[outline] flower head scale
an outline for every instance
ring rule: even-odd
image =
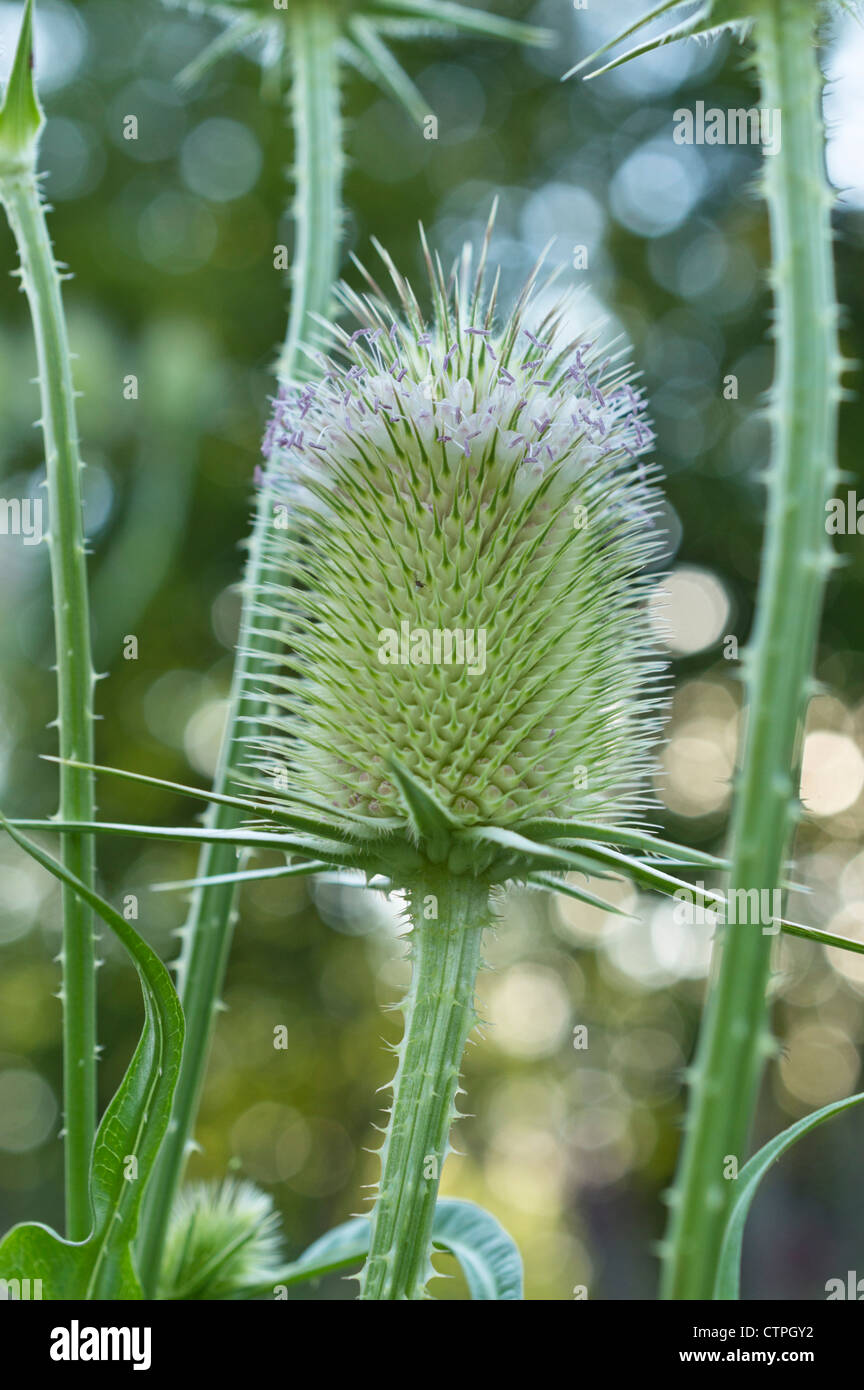
[[[280,391],[264,444],[267,488],[274,508],[267,555],[275,580],[259,597],[259,626],[271,649],[257,664],[271,705],[264,735],[253,740],[259,771],[368,830],[411,832],[402,771],[423,787],[453,825],[513,828],[542,816],[622,821],[639,810],[658,720],[658,669],[645,611],[645,566],[657,556],[655,469],[644,461],[653,436],[621,350],[605,353],[594,337],[569,340],[567,298],[541,316],[533,277],[509,319],[495,323],[495,293],[483,296],[483,265],[469,293],[462,274],[446,280],[427,254],[433,312],[427,322],[411,289],[382,252],[398,294],[398,312],[374,283],[368,296],[340,290],[354,325],[331,329],[332,345],[313,380]]]

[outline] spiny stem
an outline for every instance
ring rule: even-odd
[[[61,758],[93,761],[93,685],[87,580],[80,482],[81,471],[70,352],[60,285],[35,172],[23,171],[0,177],[0,192],[19,251],[22,282],[30,307],[37,352],[46,461],[49,532],[57,671],[59,747]],[[83,1241],[91,1230],[89,1173],[96,1118],[96,985],[92,910],[65,884],[63,888],[63,1072],[65,1123],[66,1234],[70,1240]],[[60,765],[59,817],[88,820],[94,816],[93,777],[87,770]],[[93,837],[70,835],[63,838],[62,860],[70,872],[92,889],[94,876]]]
[[[382,1175],[372,1219],[371,1245],[362,1277],[361,1300],[422,1300],[426,1284],[435,1271],[431,1263],[431,1236],[442,1165],[449,1149],[450,1126],[456,1115],[455,1100],[466,1041],[475,1021],[474,994],[484,928],[489,924],[488,888],[477,880],[440,877],[415,885],[410,894],[413,968],[411,985],[405,1006],[406,1021],[393,1088],[391,1118],[381,1155]]]
[[[752,642],[746,661],[749,717],[732,826],[732,887],[773,890],[782,882],[784,856],[795,816],[801,729],[816,645],[823,590],[831,562],[825,524],[825,503],[836,481],[835,440],[839,369],[830,221],[831,197],[826,183],[820,106],[821,78],[814,47],[814,6],[806,0],[766,0],[756,25],[756,55],[764,107],[782,111],[781,152],[765,159],[765,186],[771,220],[776,306],[777,361],[771,408],[774,453],[765,549]],[[735,1185],[723,1175],[730,1156],[742,1165],[764,1060],[771,1048],[765,1001],[772,937],[750,911],[744,921],[725,927],[716,977],[710,992],[697,1053],[682,1159],[674,1192],[662,1290],[665,1299],[711,1299],[724,1226]]]
[[[293,6],[288,17],[293,65],[292,116],[296,152],[294,194],[295,245],[289,324],[277,368],[280,381],[302,373],[297,350],[300,337],[315,331],[310,315],[327,313],[338,263],[342,169],[343,164],[336,21],[326,4]],[[216,1010],[222,989],[234,925],[236,886],[229,883],[198,889],[184,933],[177,981],[186,1019],[186,1042],[170,1128],[149,1188],[140,1254],[140,1269],[145,1291],[155,1289],[171,1207],[180,1183],[205,1075]],[[266,489],[260,489],[244,578],[244,601],[229,706],[229,715],[213,790],[225,792],[241,759],[242,741],[250,737],[262,709],[253,686],[259,666],[251,650],[265,651],[262,638],[254,636],[257,616],[254,596],[264,588],[267,570],[266,542],[273,509]],[[237,869],[236,851],[230,846],[216,844],[202,851],[196,877],[214,877]],[[211,827],[230,830],[240,822],[239,813],[223,806],[208,816]]]
[[[291,273],[291,302],[286,336],[277,366],[278,380],[287,381],[298,371],[298,344],[315,331],[310,315],[327,313],[338,268],[341,224],[342,142],[337,48],[338,32],[336,21],[326,4],[317,3],[306,8],[299,6],[291,19],[293,74],[291,106],[296,148],[293,209],[295,232],[295,247]]]

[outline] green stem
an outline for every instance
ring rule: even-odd
[[[297,348],[303,336],[315,332],[310,314],[327,314],[338,265],[342,168],[342,152],[336,19],[325,4],[293,6],[288,16],[293,67],[292,114],[296,154],[294,196],[295,247],[290,314],[285,342],[276,368],[281,382],[303,374]],[[140,1252],[140,1268],[145,1290],[155,1290],[170,1212],[181,1178],[197,1111],[236,918],[234,884],[198,889],[184,932],[177,980],[186,1019],[186,1042],[170,1127],[149,1188]],[[266,545],[272,509],[266,488],[260,489],[244,578],[244,601],[229,706],[229,715],[214,783],[216,793],[227,791],[242,757],[243,742],[252,737],[263,707],[254,689],[264,640],[254,635],[257,617],[255,596],[262,591],[267,575]],[[197,877],[211,877],[236,870],[236,852],[230,845],[209,845],[200,856]],[[217,807],[207,819],[211,828],[232,829],[242,819],[234,809]]]
[[[410,893],[413,963],[412,982],[405,1006],[406,1020],[393,1091],[391,1118],[381,1155],[382,1173],[373,1219],[369,1255],[362,1274],[361,1300],[414,1300],[423,1298],[427,1281],[435,1272],[431,1262],[431,1236],[441,1171],[449,1146],[450,1126],[456,1115],[455,1101],[465,1044],[476,1019],[474,994],[484,928],[489,924],[488,888],[477,881],[439,878],[416,885]],[[427,917],[429,910],[437,910],[437,917]]]
[[[86,762],[93,761],[93,685],[87,580],[80,483],[81,463],[78,444],[74,391],[70,367],[71,358],[60,287],[61,275],[55,264],[35,171],[5,174],[0,181],[0,194],[19,250],[22,283],[29,302],[37,353],[46,461],[49,533],[57,672],[59,756]],[[70,1240],[84,1240],[91,1230],[89,1174],[96,1119],[96,998],[93,920],[91,908],[65,884],[63,888],[63,1076],[65,1119],[66,1234]],[[91,820],[94,814],[93,778],[89,772],[60,765],[59,815],[62,819]],[[62,861],[72,874],[92,889],[95,872],[92,836],[72,835],[63,838]]]
[[[796,817],[801,730],[815,654],[824,584],[832,562],[825,528],[825,503],[836,482],[835,442],[839,371],[830,221],[831,196],[826,183],[820,106],[821,77],[814,47],[814,6],[801,0],[766,0],[756,23],[756,54],[764,107],[782,112],[782,151],[765,159],[765,186],[771,221],[776,307],[776,368],[771,411],[774,451],[765,549],[752,642],[746,660],[749,716],[732,825],[731,884],[740,889],[774,890],[780,886],[790,833]],[[663,1298],[681,1300],[711,1298],[723,1232],[734,1190],[728,1158],[742,1165],[764,1061],[774,1047],[768,1031],[766,998],[772,938],[750,904],[736,925],[726,925],[698,1046],[682,1158],[674,1192],[662,1290]]]

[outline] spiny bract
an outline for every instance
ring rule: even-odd
[[[533,814],[623,819],[640,805],[657,724],[658,672],[645,610],[645,565],[658,555],[657,492],[643,457],[653,437],[620,350],[604,359],[595,341],[567,337],[568,301],[539,316],[532,279],[508,321],[495,327],[495,298],[482,294],[484,248],[479,275],[469,295],[461,272],[446,280],[427,254],[435,313],[427,324],[411,290],[382,251],[402,303],[398,315],[378,289],[362,297],[343,287],[340,298],[356,319],[354,331],[332,328],[329,353],[309,352],[318,369],[312,380],[281,390],[263,447],[274,517],[267,543],[273,581],[258,596],[258,628],[271,648],[258,675],[271,703],[255,761],[279,789],[297,788],[342,811],[405,820],[404,806],[389,770],[393,758],[428,788],[459,823],[514,826]]]

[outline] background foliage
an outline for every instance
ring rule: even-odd
[[[48,118],[42,160],[57,252],[76,272],[66,290],[79,387],[98,670],[98,760],[178,780],[210,780],[230,674],[242,543],[287,296],[273,249],[292,240],[284,209],[291,151],[279,100],[261,98],[260,68],[237,56],[185,95],[172,81],[215,27],[155,2],[45,0],[37,29],[37,61]],[[758,149],[674,145],[673,112],[684,105],[753,106],[757,98],[739,48],[676,46],[587,85],[557,79],[618,22],[550,0],[533,7],[511,0],[495,8],[555,28],[562,42],[546,54],[469,41],[406,46],[400,53],[440,121],[434,142],[359,77],[345,86],[349,147],[347,247],[372,264],[374,234],[419,281],[417,218],[447,260],[482,229],[494,194],[502,198],[495,244],[507,299],[551,236],[566,280],[586,280],[586,322],[603,310],[629,335],[650,395],[667,486],[675,692],[658,790],[664,831],[710,849],[722,843],[740,694],[723,638],[748,634],[758,560],[767,427],[753,417],[770,377],[767,220],[754,191]],[[482,1202],[514,1233],[525,1255],[527,1298],[564,1300],[582,1283],[596,1299],[652,1297],[664,1191],[673,1175],[684,1068],[701,1003],[710,927],[683,928],[659,899],[641,898],[634,924],[569,903],[525,895],[512,900],[480,985],[490,1026],[467,1060],[468,1110],[442,1190]],[[238,1170],[271,1191],[283,1215],[289,1256],[357,1209],[359,1185],[374,1178],[375,1093],[392,1068],[379,1040],[399,1025],[379,1013],[405,982],[395,905],[328,887],[262,882],[246,889],[191,1170],[198,1177]],[[58,898],[50,880],[6,842],[0,845],[0,1229],[25,1218],[62,1224],[57,982]],[[832,579],[805,757],[805,793],[813,818],[798,836],[796,876],[814,891],[792,900],[791,914],[854,936],[864,935],[864,665],[861,542],[838,537],[848,562]],[[745,1250],[744,1297],[817,1298],[862,1257],[864,1222],[857,1185],[860,1117],[851,1116],[791,1151],[756,1203]],[[796,940],[777,949],[775,1028],[782,1046],[765,1082],[757,1139],[858,1088],[864,975],[858,962]],[[47,551],[0,534],[0,783],[5,813],[37,816],[55,808],[56,770],[37,757],[55,750]],[[26,497],[41,481],[30,329],[14,280],[0,280],[0,496]],[[140,930],[170,960],[184,913],[182,896],[148,889],[194,871],[192,848],[101,841],[102,889],[116,905],[137,894]],[[140,1030],[138,982],[112,941],[103,938],[100,1027],[103,1104],[119,1082]],[[837,206],[837,259],[846,355],[861,355],[864,200],[860,178]],[[829,91],[832,177],[851,185],[863,111],[848,76]],[[187,806],[157,790],[102,783],[99,810],[105,818],[182,824]],[[862,70],[864,35],[850,19],[826,37],[826,62],[839,79]],[[860,489],[862,405],[853,399],[842,414],[841,463]],[[20,7],[0,4],[0,41],[10,50]],[[313,1296],[353,1297],[354,1286],[335,1279]],[[0,264],[15,266],[10,234],[1,229]],[[571,269],[575,245],[588,247],[588,272]],[[588,1024],[588,1050],[572,1048],[575,1025]],[[138,115],[138,140],[123,139],[125,115]],[[740,399],[724,400],[723,379],[736,374]],[[272,1046],[278,1025],[288,1028],[287,1050]],[[138,377],[138,399],[123,397],[128,375]],[[459,1280],[432,1292],[464,1297]]]

